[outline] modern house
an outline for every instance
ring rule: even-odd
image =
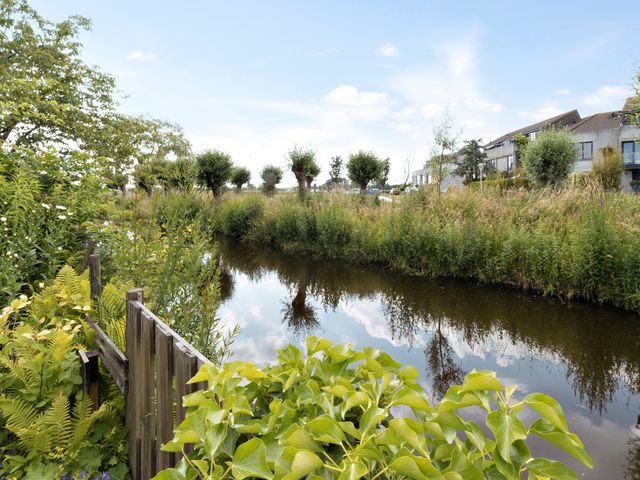
[[[490,142],[484,147],[487,155],[487,163],[493,164],[496,170],[506,172],[511,174],[518,161],[518,154],[515,139],[520,135],[526,136],[531,140],[535,140],[537,133],[544,129],[552,127],[561,128],[569,128],[581,120],[581,118],[577,110],[573,110],[553,117],[508,133]]]

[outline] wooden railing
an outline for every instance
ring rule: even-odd
[[[187,381],[195,374],[200,367],[211,362],[169,327],[145,306],[143,290],[138,287],[126,291],[126,356],[90,317],[86,319],[95,332],[95,340],[98,355],[93,355],[96,360],[98,356],[126,397],[126,424],[129,430],[129,463],[133,480],[147,480],[163,469],[174,466],[181,457],[177,454],[160,451],[161,445],[172,439],[174,427],[185,419],[185,409],[182,404],[182,396],[205,387],[203,383],[187,385]],[[100,257],[94,254],[89,257],[91,297],[97,299],[102,291]],[[87,360],[82,371],[87,373],[84,387],[90,394],[97,381],[90,374],[95,370],[89,357],[93,352],[87,352]],[[97,390],[95,396],[97,403]]]

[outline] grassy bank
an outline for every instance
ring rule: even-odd
[[[304,203],[292,195],[279,195],[269,198],[259,195],[228,195],[210,210],[208,228],[231,236],[241,241],[292,252],[361,263],[378,263],[411,275],[469,278],[488,283],[514,286],[568,299],[580,299],[640,312],[640,197],[614,193],[604,193],[596,186],[558,191],[544,190],[486,191],[482,193],[466,190],[447,193],[440,198],[427,191],[400,197],[392,203],[376,203],[374,199],[340,194],[310,194]]]

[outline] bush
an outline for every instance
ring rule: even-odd
[[[576,148],[570,135],[566,130],[548,129],[541,132],[535,140],[529,143],[523,153],[523,164],[528,175],[536,186],[559,186],[571,172],[576,161]]]
[[[246,197],[235,201],[230,201],[224,204],[221,211],[221,226],[224,234],[236,239],[242,239],[248,235],[255,223],[259,220],[263,210],[263,204],[259,196],[255,195],[250,195]]]
[[[361,150],[354,154],[350,155],[347,164],[347,170],[349,178],[356,184],[358,185],[362,194],[366,189],[367,185],[374,180],[379,178],[383,170],[384,166],[383,162],[378,157],[374,152],[366,152]]]
[[[611,147],[605,147],[599,151],[597,157],[593,162],[593,176],[600,181],[603,187],[607,190],[620,190],[621,179],[624,169],[621,153]]]
[[[308,337],[306,357],[292,344],[278,352],[278,364],[261,369],[252,363],[234,362],[221,368],[204,365],[189,383],[207,382],[209,388],[183,397],[188,409],[185,420],[174,430],[174,439],[162,447],[164,451],[183,452],[188,444],[195,449],[174,468],[158,473],[155,480],[174,480],[194,478],[205,472],[216,478],[318,478],[335,479],[369,477],[430,479],[519,478],[524,471],[532,478],[576,478],[574,473],[562,462],[532,456],[526,441],[535,437],[550,442],[589,467],[593,465],[579,438],[570,432],[562,409],[556,401],[545,394],[533,393],[521,399],[514,398],[515,387],[503,387],[492,371],[472,371],[462,385],[452,386],[438,405],[430,405],[422,387],[416,380],[419,372],[412,366],[403,367],[387,354],[370,348],[355,352],[350,345],[334,345],[323,339]],[[489,432],[469,418],[469,410],[482,414]],[[536,420],[526,426],[519,417],[525,407]],[[398,416],[405,410],[410,416]]]
[[[224,152],[217,150],[209,150],[196,156],[197,166],[197,179],[200,184],[209,189],[217,198],[222,192],[222,188],[230,178],[232,172],[233,164],[230,155]]]

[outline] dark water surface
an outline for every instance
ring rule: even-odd
[[[475,368],[495,370],[504,384],[518,384],[518,395],[539,391],[550,394],[563,405],[571,429],[581,437],[595,464],[595,470],[585,469],[557,449],[532,441],[534,453],[565,459],[583,478],[612,480],[625,478],[640,479],[640,441],[635,426],[640,410],[640,316],[584,305],[566,305],[550,299],[458,281],[422,279],[398,275],[379,267],[356,266],[291,256],[268,250],[234,244],[222,237],[220,247],[223,270],[223,304],[218,313],[224,322],[241,324],[242,331],[234,346],[235,358],[264,364],[276,360],[275,349],[292,342],[302,347],[306,335],[316,335],[341,343],[352,343],[357,348],[369,346],[385,351],[403,363],[415,365],[422,374],[423,384],[434,400],[440,398],[450,385],[461,382],[465,374]]]

